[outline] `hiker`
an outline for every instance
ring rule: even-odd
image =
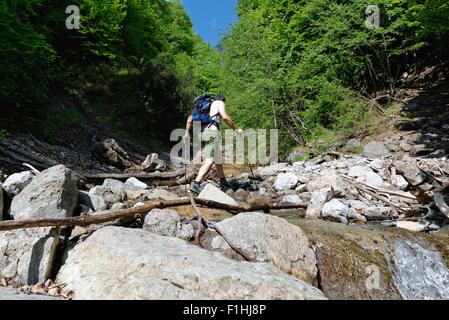
[[[243,130],[237,128],[231,117],[227,113],[225,104],[226,100],[225,95],[221,94],[212,99],[211,95],[203,95],[195,99],[195,104],[191,116],[187,119],[186,130],[184,141],[189,141],[190,135],[194,122],[201,121],[203,141],[207,141],[204,151],[205,151],[204,157],[205,159],[196,179],[190,188],[191,191],[198,194],[201,192],[201,184],[210,172],[213,164],[215,165],[220,183],[220,189],[225,192],[231,188],[226,179],[224,174],[222,156],[222,152],[219,139],[221,119],[231,128],[241,135]]]

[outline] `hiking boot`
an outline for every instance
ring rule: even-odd
[[[232,187],[226,180],[222,179],[219,186],[220,190],[226,193],[228,190],[233,189]]]
[[[195,181],[190,187],[189,190],[194,193],[196,194],[200,194],[201,191],[201,187],[200,183],[199,183]]]

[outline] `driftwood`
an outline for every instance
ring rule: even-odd
[[[147,213],[153,209],[157,208],[161,209],[192,204],[189,198],[179,198],[181,199],[166,201],[156,201],[148,202],[141,206],[112,212],[110,211],[98,212],[94,215],[88,215],[76,217],[62,218],[48,218],[25,220],[13,220],[0,222],[0,231],[41,227],[81,226],[85,226],[109,222],[118,219],[125,218]],[[196,203],[203,206],[211,208],[224,210],[234,214],[245,212],[265,210],[291,209],[306,208],[307,204],[285,204],[273,203],[257,205],[228,205],[204,199],[195,199]]]
[[[195,243],[201,247],[200,237],[204,230],[204,223],[208,227],[216,231],[226,241],[230,248],[240,255],[247,261],[255,261],[255,259],[251,257],[246,253],[234,245],[230,239],[224,234],[216,224],[203,217],[195,201],[191,192],[189,190],[189,198],[191,202],[192,206],[197,214],[198,219],[199,223],[199,228],[195,236]]]
[[[343,175],[342,177],[349,183],[353,185],[356,188],[387,204],[394,207],[400,211],[404,212],[405,210],[397,204],[392,202],[386,198],[380,195],[373,191],[369,190],[361,184],[360,183],[355,181],[351,178]]]

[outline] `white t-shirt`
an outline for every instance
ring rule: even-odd
[[[210,110],[210,117],[214,117],[213,119],[218,123],[220,124],[221,122],[221,117],[219,113],[219,104],[224,102],[220,101],[217,100],[212,103]],[[218,131],[219,129],[216,125],[212,124],[210,124],[205,128],[208,129]]]

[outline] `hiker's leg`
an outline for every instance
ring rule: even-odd
[[[212,166],[214,162],[213,158],[206,158],[205,162],[204,163],[200,169],[197,177],[195,181],[199,183],[201,183],[206,178],[209,173]]]

